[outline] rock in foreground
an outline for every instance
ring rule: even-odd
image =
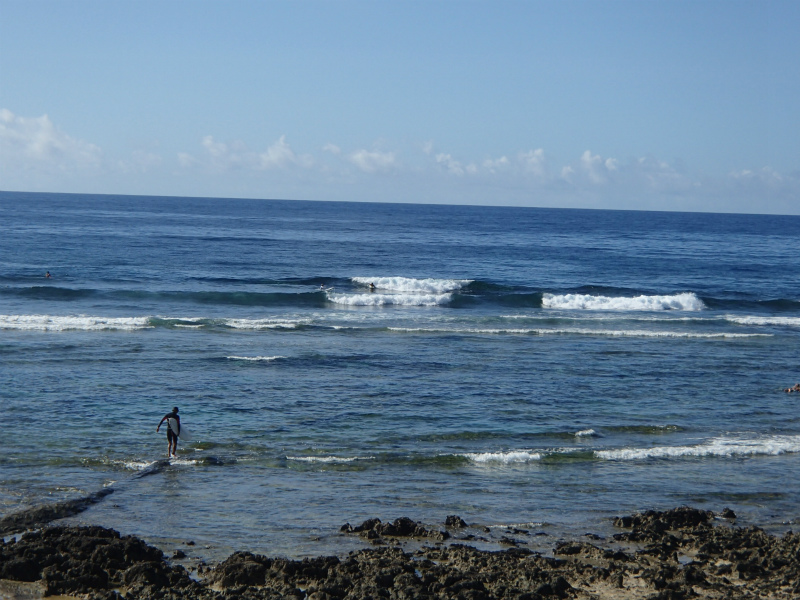
[[[712,513],[684,507],[670,511],[645,513],[617,519],[617,525],[625,528],[610,548],[583,542],[559,542],[552,559],[519,547],[493,553],[458,544],[423,548],[410,554],[390,545],[367,549],[342,557],[325,557],[291,560],[238,552],[205,574],[201,581],[192,580],[183,567],[169,565],[161,552],[134,537],[123,537],[114,531],[97,527],[77,528],[56,527],[26,535],[19,541],[0,545],[0,578],[22,581],[42,581],[48,594],[63,593],[86,595],[90,598],[118,598],[121,591],[129,599],[246,599],[351,600],[371,598],[404,599],[611,599],[758,598],[787,599],[800,597],[800,535],[789,533],[778,539],[757,528],[714,527]],[[430,534],[421,524],[406,521],[379,528],[376,523],[355,533],[380,530],[380,536]]]

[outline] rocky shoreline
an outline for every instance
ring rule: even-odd
[[[510,543],[508,549],[497,551],[480,550],[468,545],[467,524],[457,516],[449,516],[443,527],[431,529],[406,517],[386,524],[375,518],[354,527],[346,524],[341,531],[367,539],[374,547],[352,552],[344,557],[331,556],[294,560],[237,552],[213,568],[202,565],[188,569],[179,563],[182,551],[170,558],[140,539],[100,527],[47,527],[0,544],[0,598],[18,598],[67,595],[99,600],[119,599],[252,600],[294,599],[299,600],[413,599],[518,600],[575,599],[637,599],[680,600],[690,598],[735,599],[743,598],[800,599],[800,534],[789,532],[778,538],[756,527],[740,528],[731,523],[735,516],[730,510],[722,515],[687,507],[662,512],[650,511],[614,520],[620,531],[611,540],[559,541],[550,557]],[[424,545],[410,552],[400,547],[400,540],[417,539]]]

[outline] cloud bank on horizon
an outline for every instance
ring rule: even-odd
[[[87,3],[0,2],[0,104],[0,190],[472,204],[800,214],[800,119],[793,105],[800,78],[792,21],[800,12],[792,3],[587,3],[384,3],[203,3],[204,15],[185,4],[140,2],[99,7],[85,24]],[[44,7],[56,13],[37,21],[48,41],[19,60],[9,60],[11,47]],[[180,21],[190,29],[166,41],[144,35],[152,27],[167,32]],[[239,27],[227,34],[219,19]],[[50,60],[65,68],[39,68]],[[603,24],[615,28],[614,35],[602,32]],[[74,39],[75,26],[87,35]],[[275,50],[298,50],[277,57]]]

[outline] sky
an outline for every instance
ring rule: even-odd
[[[800,214],[800,1],[558,0],[371,0],[0,0],[0,190],[120,194],[758,213]]]

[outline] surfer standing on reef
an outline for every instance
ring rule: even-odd
[[[181,427],[180,424],[180,418],[178,414],[178,407],[174,407],[171,412],[165,415],[157,427],[157,432],[159,432],[161,426],[166,420],[167,424],[168,454],[168,457],[177,457],[177,445]]]

